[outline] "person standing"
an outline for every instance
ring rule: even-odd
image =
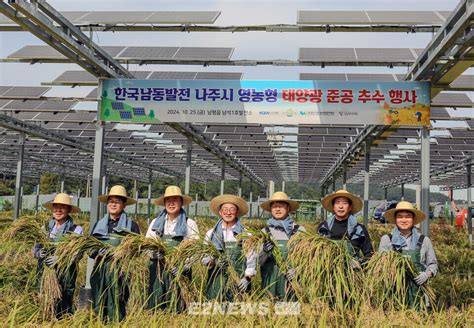
[[[207,298],[220,301],[233,301],[236,289],[241,293],[245,293],[249,291],[252,278],[256,275],[256,256],[255,251],[245,255],[242,246],[243,240],[236,238],[246,230],[239,219],[246,214],[249,208],[246,202],[240,197],[226,194],[215,197],[211,200],[210,207],[212,212],[220,217],[213,228],[206,232],[205,242],[212,243],[222,255],[217,259],[207,255],[203,260],[203,264],[209,268],[206,289]],[[232,288],[229,284],[229,280],[228,267],[232,267],[240,278],[237,288]]]
[[[419,288],[438,273],[438,264],[434,249],[431,240],[426,236],[419,233],[415,225],[426,219],[425,213],[414,208],[412,204],[403,200],[397,204],[396,208],[385,212],[384,217],[391,223],[395,224],[391,234],[383,235],[380,241],[379,248],[379,253],[393,250],[411,258],[414,265],[419,274],[407,283],[406,304],[410,306],[418,308],[423,300],[423,294]]]
[[[46,225],[45,228],[52,246],[46,247],[40,244],[35,244],[33,252],[35,257],[38,261],[37,270],[38,277],[41,277],[45,265],[54,268],[57,258],[54,254],[57,246],[53,245],[58,242],[62,237],[68,234],[83,234],[83,228],[79,225],[75,224],[70,214],[80,212],[80,208],[76,206],[72,205],[70,196],[64,193],[58,193],[52,201],[43,204],[44,207],[52,211],[52,217]],[[66,314],[74,314],[73,300],[77,275],[77,261],[70,266],[68,272],[62,273],[57,270],[56,271],[61,291],[61,296],[55,306],[55,314],[58,319],[62,318]]]
[[[183,240],[199,239],[199,233],[197,223],[188,217],[183,207],[193,202],[189,195],[184,195],[179,187],[175,186],[168,186],[165,191],[164,195],[155,200],[154,203],[165,208],[159,214],[151,223],[146,234],[146,238],[159,238],[170,248],[176,248]],[[173,293],[171,289],[172,280],[178,275],[179,268],[175,267],[170,270],[165,267],[165,254],[161,251],[152,251],[148,253],[150,260],[149,268],[150,274],[148,308],[152,309],[157,307],[168,308],[172,302],[176,304],[178,312],[184,310],[181,296]],[[185,267],[183,275],[191,279],[191,267]]]
[[[277,247],[281,253],[284,261],[288,260],[288,249],[287,244],[290,238],[298,232],[306,232],[305,228],[295,223],[289,214],[298,209],[299,205],[296,201],[290,200],[287,194],[283,192],[275,192],[270,199],[260,205],[261,208],[271,213],[272,217],[267,222],[267,226],[262,230],[271,236],[271,239],[266,241],[263,246],[259,256],[259,262],[261,267],[262,283],[262,288],[269,291],[275,298],[283,300],[291,300],[295,297],[294,292],[291,287],[291,282],[295,276],[295,270],[291,268],[285,272],[279,267],[273,254],[274,247]]]
[[[91,282],[93,304],[94,310],[100,314],[103,318],[114,321],[120,321],[124,319],[126,315],[126,307],[129,296],[129,288],[123,276],[119,274],[114,273],[111,268],[111,258],[106,254],[108,247],[103,247],[94,251],[89,256],[95,260],[90,282]],[[107,204],[107,214],[95,224],[91,232],[91,236],[103,241],[111,247],[118,246],[121,241],[120,236],[124,236],[130,233],[140,234],[139,226],[130,217],[129,219],[125,211],[126,206],[137,203],[135,199],[128,197],[125,188],[120,185],[114,185],[108,194],[99,196],[99,201]]]

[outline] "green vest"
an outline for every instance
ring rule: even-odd
[[[175,295],[171,292],[172,274],[165,269],[165,261],[150,260],[149,267],[150,276],[148,292],[148,308],[152,309],[158,307],[163,309],[168,308],[171,302],[181,303],[179,295]],[[174,237],[171,235],[162,235],[161,240],[170,248],[175,248],[183,241],[184,237]],[[189,273],[183,273],[191,279],[190,271]],[[178,308],[183,307],[181,304]]]
[[[295,296],[293,291],[290,285],[287,281],[284,275],[280,270],[275,259],[271,253],[261,268],[262,284],[262,288],[269,291],[273,296],[282,299],[289,300],[293,300]],[[283,260],[287,261],[289,251],[287,246],[288,240],[276,240],[275,243],[282,255]]]
[[[219,302],[228,301],[233,301],[235,286],[232,286],[233,282],[229,280],[227,268],[222,269],[216,266],[213,267],[208,270],[208,276],[206,288],[206,295],[208,299],[218,300]],[[246,266],[246,258],[242,248],[242,242],[229,241],[224,243],[224,249],[221,256],[225,256],[234,270],[236,271],[239,277],[243,277]]]
[[[415,277],[408,277],[407,281],[406,292],[406,305],[413,308],[420,308],[424,298],[424,294],[419,286],[415,282],[413,279]],[[421,259],[421,245],[423,241],[422,235],[420,236],[421,242],[419,241],[417,245],[415,250],[403,250],[399,251],[403,256],[411,258],[412,263],[413,262],[416,271],[420,272],[423,270],[420,259]]]
[[[102,260],[96,260],[90,280],[91,284],[93,304],[94,310],[100,314],[103,318],[107,318],[111,321],[120,321],[124,319],[126,315],[126,307],[129,296],[129,289],[124,278],[113,273],[111,267],[110,259],[106,258]],[[115,236],[109,234],[106,238],[102,239],[103,242],[114,247],[118,246],[121,242],[121,239]]]

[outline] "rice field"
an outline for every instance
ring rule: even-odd
[[[21,219],[33,222],[28,229],[6,236],[5,232],[12,231],[15,226],[11,219],[11,212],[0,212],[0,320],[4,326],[16,327],[20,326],[35,327],[129,326],[136,327],[150,326],[191,327],[226,326],[244,327],[265,326],[335,326],[368,327],[408,326],[443,327],[474,327],[474,280],[472,276],[474,265],[474,250],[469,248],[467,234],[446,225],[431,224],[431,236],[439,262],[440,272],[427,287],[432,293],[435,310],[415,310],[402,306],[395,306],[399,300],[380,293],[381,287],[395,286],[397,274],[382,262],[387,261],[397,268],[397,258],[375,259],[369,269],[363,272],[348,270],[347,264],[348,258],[338,244],[315,236],[317,222],[300,222],[309,232],[298,240],[292,240],[291,265],[295,267],[300,301],[299,314],[275,314],[276,306],[260,288],[258,274],[252,283],[252,291],[246,295],[239,295],[237,302],[264,305],[260,310],[222,314],[218,311],[202,311],[197,314],[179,313],[146,310],[143,306],[148,279],[146,249],[165,247],[159,244],[152,244],[141,236],[130,236],[110,256],[114,257],[117,269],[131,281],[132,286],[127,318],[119,323],[104,323],[90,309],[80,309],[73,315],[58,321],[52,317],[45,307],[48,303],[44,296],[51,292],[39,289],[35,273],[37,264],[30,251],[34,241],[45,237],[33,229],[49,218],[46,214],[25,216]],[[185,287],[191,300],[202,301],[207,269],[198,261],[200,255],[214,250],[200,247],[197,243],[189,243],[170,255],[170,265],[184,266],[183,257],[196,256],[192,263],[193,281],[187,282],[187,286],[179,286],[181,290]],[[74,257],[92,245],[93,241],[83,238],[82,246],[72,246],[79,241],[70,240],[67,251],[63,251],[58,260],[65,266]],[[370,225],[369,230],[376,250],[381,236],[391,230],[390,226]],[[215,224],[215,219],[198,217],[197,221],[202,235]],[[85,284],[86,256],[80,261],[77,287]],[[265,222],[258,220],[245,221],[253,231],[258,231]],[[87,216],[78,216],[74,220],[88,230]],[[258,247],[263,236],[256,236],[249,247]],[[138,218],[142,233],[146,230],[146,220]],[[393,279],[388,281],[382,276],[394,274]],[[76,288],[76,305],[79,300]]]

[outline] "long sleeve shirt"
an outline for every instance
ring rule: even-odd
[[[270,232],[271,236],[274,241],[284,240],[288,240],[292,237],[290,236],[289,238],[285,231],[271,227],[269,227]],[[268,253],[263,250],[263,245],[260,249],[258,262],[259,260],[259,265],[262,266],[271,255],[271,253]],[[303,226],[299,225],[298,230],[294,233],[301,232],[306,232],[306,230]],[[262,231],[266,231],[266,229],[262,229]]]
[[[256,270],[257,258],[256,253],[253,251],[246,255],[246,263],[245,276],[252,277],[256,275]],[[224,242],[236,242],[238,241],[235,236],[232,230],[234,226],[230,227],[226,227],[222,224]],[[214,229],[211,229],[206,232],[205,241],[209,243],[211,242],[211,239]]]
[[[434,249],[431,240],[425,235],[420,251],[420,262],[425,272],[426,271],[430,271],[433,277],[438,273],[438,264]],[[390,235],[383,235],[380,241],[379,248],[379,253],[386,251],[394,250],[389,236]],[[407,246],[403,247],[402,250],[412,249],[412,236],[411,234],[407,237],[402,236],[402,238],[405,238]]]
[[[187,229],[186,233],[185,240],[194,240],[199,239],[199,232],[197,224],[193,219],[187,218]],[[169,235],[173,236],[175,233],[175,227],[178,219],[170,220],[167,214],[164,228],[164,235]],[[156,232],[152,230],[152,228],[156,219],[154,219],[149,226],[146,234],[146,238],[157,238],[158,236]]]

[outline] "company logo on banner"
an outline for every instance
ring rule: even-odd
[[[417,126],[430,124],[430,82],[351,82],[329,81],[211,80],[149,80],[107,79],[102,81],[102,91],[100,111],[100,120],[112,122],[152,123],[172,122],[193,123],[227,123],[288,124],[292,125],[311,124],[337,124],[412,125]]]

